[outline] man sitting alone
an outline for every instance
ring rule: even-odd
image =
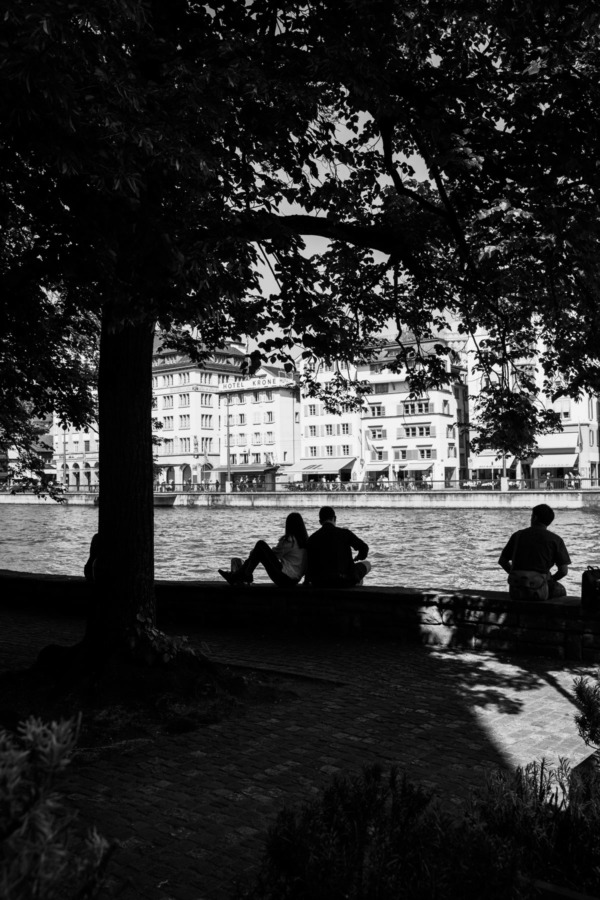
[[[554,511],[546,504],[540,504],[532,510],[530,527],[512,534],[497,563],[508,573],[539,573],[546,576],[548,588],[548,598],[566,597],[566,588],[558,582],[567,575],[570,558],[562,538],[547,529],[554,519]],[[517,599],[521,598],[511,585],[510,595]],[[558,568],[551,576],[550,571],[554,565]]]
[[[320,508],[319,517],[321,528],[309,537],[307,545],[308,562],[305,580],[315,587],[352,587],[360,583],[364,577],[371,569],[371,563],[366,560],[369,550],[368,545],[349,530],[336,526],[336,514],[330,506]],[[352,555],[352,550],[357,551],[356,559]]]

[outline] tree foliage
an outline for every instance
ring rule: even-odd
[[[521,455],[537,429],[552,426],[531,378],[523,379],[520,362],[540,347],[546,387],[571,394],[599,388],[598,243],[598,29],[600,11],[593,2],[536,4],[531,0],[359,0],[168,2],[164,0],[7,0],[3,25],[0,100],[4,131],[0,140],[1,300],[13,317],[14,339],[1,371],[20,357],[19,386],[46,383],[36,369],[41,360],[57,377],[48,382],[47,404],[67,410],[78,397],[80,350],[102,330],[99,385],[103,547],[120,561],[114,572],[129,571],[131,596],[151,579],[151,416],[149,387],[152,331],[158,322],[171,343],[199,357],[230,338],[268,334],[258,351],[292,364],[290,348],[299,340],[305,343],[305,358],[345,360],[367,354],[383,325],[396,327],[399,367],[405,363],[408,343],[418,351],[410,375],[415,392],[445,378],[444,345],[423,353],[449,321],[463,339],[486,333],[474,348],[485,386],[481,439]],[[270,295],[261,288],[260,263],[268,258],[278,286]],[[304,241],[309,234],[328,239],[327,252],[309,257]],[[114,522],[129,504],[137,504],[139,520]],[[65,358],[75,364],[61,396]],[[123,404],[122,378],[133,378],[127,404]]]

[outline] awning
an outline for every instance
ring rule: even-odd
[[[481,454],[469,457],[468,462],[468,468],[472,470],[487,470],[502,471],[504,466],[504,461],[501,457],[497,458],[493,452],[492,454]],[[514,468],[516,460],[513,456],[506,456],[506,469]]]
[[[367,472],[383,472],[389,470],[390,463],[375,462],[369,463],[364,467]]]
[[[434,462],[430,461],[407,461],[404,471],[406,472],[415,471],[424,471],[431,468]]]
[[[551,469],[555,468],[572,469],[577,467],[578,453],[571,454],[543,454],[534,459],[531,465],[534,468]]]
[[[552,450],[567,452],[576,452],[579,439],[579,428],[575,431],[565,431],[556,433],[541,435],[537,438],[537,445],[541,453]]]
[[[351,468],[356,458],[350,458],[345,457],[341,458],[332,458],[320,459],[304,467],[303,472],[310,474],[315,474],[319,475],[328,474],[335,474],[342,470]]]

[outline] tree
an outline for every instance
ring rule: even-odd
[[[258,335],[276,326],[258,350],[292,364],[289,347],[301,338],[307,356],[341,360],[368,352],[385,322],[397,323],[399,367],[406,361],[405,334],[419,347],[432,339],[452,315],[463,335],[488,333],[476,351],[483,371],[509,371],[541,338],[547,348],[541,360],[548,378],[562,372],[569,392],[598,386],[597,217],[597,26],[600,13],[591,2],[576,5],[495,0],[482,8],[465,0],[376,0],[288,2],[222,0],[207,5],[156,0],[70,1],[11,0],[5,18],[2,109],[9,130],[0,147],[4,224],[3,263],[11,309],[20,293],[59,295],[83,324],[101,320],[98,386],[101,494],[99,521],[103,606],[92,630],[103,645],[147,656],[154,639],[151,396],[151,351],[156,323],[170,334],[169,341],[198,357],[232,337]],[[415,391],[444,378],[443,345],[436,354],[418,353],[411,376]],[[260,291],[259,251],[271,259],[279,293],[266,297]],[[492,395],[495,419],[510,410],[515,384],[502,382]],[[523,422],[536,417],[533,382],[520,380]],[[307,259],[302,236],[313,234],[331,241],[327,253]],[[428,177],[416,178],[417,156]]]

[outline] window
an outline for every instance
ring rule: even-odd
[[[451,425],[447,425],[446,432],[446,437],[449,438],[454,438],[455,434],[455,426]]]
[[[173,428],[174,420],[173,416],[166,416],[164,419],[164,429],[172,430]]]
[[[450,414],[450,405],[448,400],[443,400],[442,405],[442,413],[445,414]]]
[[[190,394],[188,393],[184,393],[179,395],[179,406],[182,407],[189,407],[190,403]]]
[[[333,435],[333,425],[329,424],[325,426],[325,433],[328,437]]]
[[[172,408],[173,406],[173,395],[164,395],[163,398],[163,408]]]
[[[89,452],[90,450],[90,441],[88,440],[84,440],[84,452]],[[592,436],[592,434],[590,431],[590,436]]]
[[[211,373],[205,372],[200,372],[199,375],[199,379],[201,384],[209,384],[212,382],[212,378]]]
[[[207,415],[205,414],[201,416],[201,428],[212,428],[212,423],[213,419],[212,415]]]
[[[342,445],[342,455],[345,456],[349,456],[350,454],[350,445]]]
[[[191,438],[180,438],[180,449],[182,453],[190,453],[191,442]]]
[[[326,455],[329,456],[333,456],[333,446],[331,445],[327,445],[325,449],[326,451]]]
[[[171,454],[173,453],[174,445],[174,440],[170,438],[164,440],[164,445],[163,443],[165,455],[166,454]]]
[[[273,432],[266,432],[265,441],[266,444],[273,444],[274,442]]]
[[[243,426],[244,425],[246,424],[246,418],[245,414],[240,414],[238,417],[238,424]]]
[[[272,392],[271,390],[267,390],[264,395],[265,400],[268,402],[272,401],[273,397]]]
[[[379,384],[374,384],[374,393],[377,394],[389,393],[389,383],[383,383]]]
[[[173,374],[163,375],[163,386],[172,386],[173,384]]]
[[[265,419],[264,419],[266,423],[272,423],[273,421],[273,411],[269,411],[265,413]]]
[[[243,464],[247,465],[249,462],[249,454],[246,452],[240,454],[240,463]]]
[[[261,454],[259,453],[256,453],[252,454],[252,460],[254,464],[260,464],[261,462]]]
[[[594,446],[594,431],[591,429],[590,428],[589,435],[589,442],[590,446]]]
[[[252,443],[256,445],[262,443],[262,437],[260,433],[253,433],[252,442]]]
[[[316,404],[309,404],[308,407],[308,414],[309,416],[313,416],[317,415],[317,408]]]
[[[370,435],[371,439],[376,440],[381,440],[386,439],[387,433],[385,429],[381,428],[370,428]]]
[[[385,415],[384,408],[382,405],[371,405],[369,408],[369,413],[371,417],[376,417]]]
[[[210,437],[201,437],[201,453],[210,453],[212,450],[212,443],[213,439]]]
[[[190,375],[189,371],[184,373],[180,373],[178,377],[180,385],[181,384],[185,384],[190,382]]]
[[[350,427],[348,423],[342,423],[341,428],[341,434],[346,435],[350,434]]]
[[[404,411],[404,415],[415,415],[426,414],[432,412],[430,401],[413,401],[403,403]],[[449,401],[443,401],[446,403]]]
[[[213,395],[209,393],[201,393],[200,397],[200,401],[202,406],[212,406],[212,399]]]
[[[456,446],[453,444],[449,444],[448,447],[448,457],[451,458],[456,458],[457,454],[456,450]]]
[[[179,427],[182,428],[189,428],[190,426],[190,415],[188,414],[186,415],[180,415],[179,418]]]
[[[257,404],[260,400],[260,394],[258,391],[254,391],[252,395],[252,402]]]
[[[311,437],[316,437],[316,432],[317,430],[315,425],[312,425],[308,427],[308,436]]]
[[[237,441],[238,445],[246,445],[247,441],[247,437],[245,433],[240,433],[238,436]]]
[[[571,404],[570,398],[566,397],[562,397],[557,400],[553,405],[555,410],[559,415],[561,419],[568,420],[571,418],[570,406]]]
[[[312,457],[316,457],[317,455],[317,447],[315,446],[311,446],[307,449],[309,450],[309,456]]]
[[[435,458],[435,453],[433,449],[427,448],[419,448],[419,459],[431,459]]]
[[[394,461],[407,460],[407,450],[400,448],[394,448]]]
[[[261,416],[260,412],[254,412],[253,415],[253,425],[257,425],[261,424]]]

